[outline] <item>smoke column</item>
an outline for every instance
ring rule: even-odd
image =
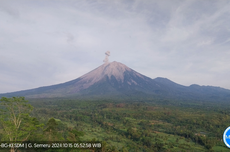
[[[105,52],[105,56],[106,55],[104,60],[103,61],[103,62],[108,63],[109,61],[108,57],[110,56],[110,51],[106,51],[108,52]]]

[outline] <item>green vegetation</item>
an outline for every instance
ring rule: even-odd
[[[40,127],[42,126],[38,124],[36,118],[31,117],[27,114],[32,110],[32,106],[28,104],[25,103],[29,102],[25,100],[24,97],[19,97],[7,98],[3,97],[0,101],[1,101],[1,115],[0,121],[2,129],[1,140],[6,140],[12,142],[23,141],[21,142],[28,140],[29,136]],[[12,146],[11,150],[12,152],[16,150]]]
[[[78,142],[82,141],[89,142],[98,141],[102,142],[102,149],[99,151],[128,151],[132,152],[139,151],[163,151],[167,152],[190,151],[229,151],[222,141],[222,135],[224,131],[230,124],[230,108],[212,103],[210,104],[202,102],[163,101],[158,100],[150,101],[142,101],[136,102],[128,101],[124,102],[108,101],[85,101],[65,99],[35,99],[28,102],[35,108],[30,112],[32,108],[23,98],[1,98],[2,109],[0,135],[0,140],[4,141],[8,138],[15,137],[8,134],[5,125],[9,128],[13,128],[11,132],[15,132],[21,136],[17,136],[19,141],[61,141]],[[16,103],[20,101],[17,105],[23,105],[25,109],[19,118],[20,113],[17,109],[17,116],[22,122],[18,129],[15,129],[10,113],[9,103]],[[74,151],[74,149],[60,149],[57,151]],[[25,125],[29,126],[26,131],[24,128]],[[88,150],[79,150],[83,152]],[[13,123],[8,125],[9,122]]]

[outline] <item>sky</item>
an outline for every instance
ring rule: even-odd
[[[151,78],[162,77],[167,78],[177,83],[187,86],[194,84],[216,86],[230,89],[230,1],[228,0],[48,0],[0,0],[0,93],[12,92],[57,84],[69,81],[77,78],[85,74],[103,64],[106,51],[110,51],[109,62],[115,61],[120,62],[140,73]]]

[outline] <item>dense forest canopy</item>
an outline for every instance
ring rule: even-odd
[[[62,142],[88,143],[97,142],[101,144],[101,148],[96,149],[100,151],[226,151],[230,150],[224,144],[222,140],[222,136],[225,129],[229,126],[230,118],[229,114],[230,110],[227,106],[218,105],[214,103],[209,104],[206,102],[188,102],[168,100],[168,101],[155,100],[149,101],[112,101],[107,100],[87,101],[68,99],[34,99],[27,102],[24,97],[3,98],[1,100],[1,119],[0,138],[1,142],[8,141],[20,141],[21,143],[32,142],[53,142],[57,141]],[[59,148],[54,151],[86,151],[97,150],[94,148]],[[15,151],[19,149],[1,149],[7,151]],[[51,151],[50,147],[41,150]],[[18,148],[22,151],[26,149]]]

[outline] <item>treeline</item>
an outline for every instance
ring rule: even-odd
[[[8,98],[2,97],[0,100],[0,141],[3,142],[13,143],[38,142],[44,143],[49,142],[55,141],[62,142],[82,142],[81,136],[84,136],[84,132],[78,130],[77,126],[71,127],[68,126],[59,119],[49,118],[46,122],[42,122],[37,118],[30,115],[33,110],[33,108],[24,97],[18,97]],[[51,151],[75,151],[72,149],[59,149],[54,150],[50,149],[42,149],[41,151],[46,151],[44,150]],[[18,149],[12,146],[10,149],[11,152],[17,151]],[[8,151],[7,149],[1,148],[0,151]],[[93,139],[87,142],[91,142],[96,141]],[[20,151],[24,151],[26,149],[20,149]],[[29,151],[39,151],[35,149]],[[106,149],[104,145],[103,148]],[[106,144],[104,141],[105,146]]]
[[[87,136],[93,135],[99,133],[104,135],[99,140],[103,142],[103,146],[102,151],[181,151],[185,150],[200,151],[213,151],[213,147],[218,145],[224,148],[225,146],[221,140],[223,132],[229,125],[230,119],[228,108],[215,107],[214,102],[212,107],[203,106],[186,103],[177,104],[172,101],[158,104],[159,101],[147,102],[126,102],[104,101],[85,101],[65,99],[46,99],[42,100],[29,102],[36,108],[29,111],[30,113],[29,117],[23,120],[32,126],[33,126],[30,136],[25,140],[54,140],[79,141]],[[0,140],[5,140],[6,136],[3,132],[3,125],[0,134]],[[116,142],[120,144],[120,146],[114,146]],[[97,130],[103,130],[100,132]]]
[[[226,113],[211,111],[207,112],[206,110],[195,111],[193,108],[188,111],[185,111],[189,109],[184,109],[180,110],[166,107],[162,108],[150,106],[140,104],[115,104],[109,103],[111,104],[104,104],[104,108],[100,111],[88,113],[85,113],[85,116],[97,123],[104,128],[108,130],[113,130],[120,134],[141,144],[155,150],[160,150],[164,147],[165,143],[160,140],[156,135],[152,135],[154,131],[158,131],[173,135],[177,135],[183,137],[196,143],[203,146],[210,151],[215,145],[225,146],[221,140],[223,131],[227,128],[229,124],[230,118]],[[120,129],[114,124],[117,122],[121,123],[127,128],[125,132]],[[130,120],[125,118],[131,118],[136,119],[137,124],[133,124]],[[163,123],[151,123],[151,120],[159,120]],[[120,111],[123,107],[124,111]],[[169,147],[171,145],[166,145]]]
[[[81,102],[81,106],[71,100],[64,103],[62,102],[57,102],[58,106],[52,100],[51,102],[43,101],[35,103],[33,104],[38,107],[34,108],[24,97],[18,97],[8,98],[2,97],[0,100],[0,141],[9,142],[50,142],[54,141],[63,142],[85,142],[83,138],[85,134],[84,129],[81,124],[81,122],[95,123],[93,125],[99,125],[96,121],[98,109],[95,109],[95,104],[85,103]],[[102,148],[96,149],[87,150],[65,149],[44,149],[40,150],[35,148],[34,151],[87,151],[115,152],[121,151],[124,152],[128,152],[127,148],[125,147],[118,148],[112,145],[109,145],[106,141],[100,140],[102,144]],[[95,142],[99,140],[92,137],[92,139],[85,141],[88,142]],[[98,105],[99,110],[105,108],[103,104]],[[11,148],[10,151],[13,152],[19,150],[15,148]],[[0,149],[2,151],[9,151],[5,149]],[[20,151],[24,151],[21,148]]]

